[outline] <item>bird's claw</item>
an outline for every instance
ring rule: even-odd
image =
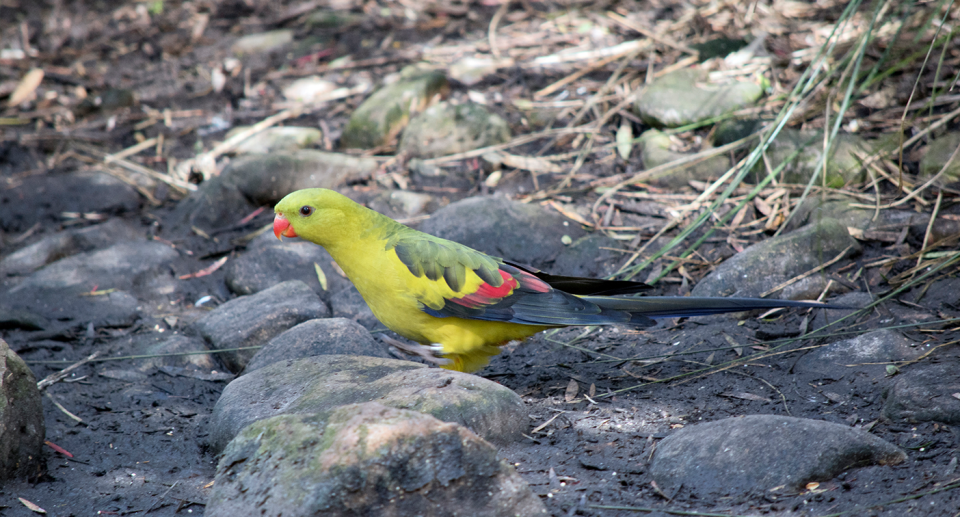
[[[388,336],[380,336],[386,343],[409,355],[416,355],[431,363],[439,365],[443,365],[452,364],[452,360],[442,357],[443,349],[442,345],[436,343],[429,345],[411,344],[405,343]]]

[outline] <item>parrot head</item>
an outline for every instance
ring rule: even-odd
[[[313,188],[295,191],[284,197],[275,207],[274,232],[278,239],[284,237],[301,237],[312,242],[323,245],[333,239],[341,238],[350,231],[351,224],[356,218],[356,212],[363,209],[350,199],[336,192],[327,189]]]

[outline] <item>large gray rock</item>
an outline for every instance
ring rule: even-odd
[[[921,181],[927,181],[943,169],[960,144],[960,132],[950,132],[930,142],[920,163],[920,177]],[[960,181],[960,153],[959,151],[937,182],[942,185]]]
[[[434,100],[436,95],[445,96],[449,90],[446,77],[439,71],[422,72],[415,69],[404,70],[405,77],[376,91],[354,111],[339,141],[344,148],[355,148],[368,149],[384,145],[400,133],[413,115],[426,109]]]
[[[206,515],[214,517],[249,515],[296,517],[300,516],[409,515],[499,517],[521,517],[547,514],[540,500],[514,470],[497,456],[496,449],[459,425],[442,422],[427,415],[369,403],[344,406],[319,414],[277,416],[251,424],[228,446],[218,466],[214,487],[206,507]]]
[[[503,444],[516,439],[526,430],[528,421],[522,400],[516,393],[494,382],[472,375],[426,367],[419,363],[373,357],[333,355],[324,355],[270,364],[240,377],[226,387],[216,405],[210,420],[211,445],[219,451],[243,428],[253,422],[281,414],[300,414],[324,412],[340,405],[373,401],[392,407],[412,410],[433,415],[441,420],[461,424],[488,440]]]
[[[849,234],[846,227],[833,220],[822,220],[802,228],[751,246],[724,262],[702,280],[692,291],[692,296],[717,296],[756,297],[788,280],[821,265],[846,250],[845,257],[850,257],[860,252],[860,245]],[[775,298],[792,299],[815,299],[824,288],[826,281],[822,275],[812,275],[771,295]]]
[[[113,218],[104,223],[80,229],[73,229],[49,235],[7,256],[0,261],[0,275],[26,275],[50,263],[75,254],[108,247],[119,242],[143,240],[141,232],[119,218]]]
[[[458,105],[442,102],[430,107],[412,119],[404,131],[398,151],[412,157],[430,158],[460,153],[509,141],[511,136],[508,124],[501,116],[492,113],[483,106],[470,102]]]
[[[663,187],[678,188],[687,186],[691,180],[703,181],[718,178],[731,167],[729,156],[722,154],[701,161],[690,163],[646,177],[644,182]],[[687,156],[683,153],[670,150],[672,143],[668,135],[656,129],[651,129],[642,134],[638,142],[642,150],[643,167],[647,170],[662,165],[676,161]]]
[[[437,211],[419,227],[421,231],[466,245],[490,255],[533,266],[554,274],[581,276],[600,276],[605,273],[602,265],[612,263],[612,254],[600,247],[615,247],[616,243],[607,237],[597,234],[589,234],[578,224],[568,220],[559,214],[536,205],[519,203],[498,196],[468,198],[451,204]],[[562,244],[565,234],[573,240],[571,245]]]
[[[310,288],[302,282],[294,280],[282,283],[254,295],[239,297],[224,304],[194,322],[192,326],[215,349],[220,350],[259,346],[293,326],[311,319],[326,317],[330,315],[329,309]],[[230,371],[241,372],[255,352],[251,350],[236,350],[219,354],[221,359]]]
[[[0,230],[13,233],[25,231],[38,222],[61,223],[63,212],[109,214],[130,212],[139,209],[140,197],[134,188],[107,174],[100,172],[75,172],[67,174],[44,174],[28,176],[18,181],[14,186],[0,190]]]
[[[326,318],[306,321],[286,331],[270,341],[254,355],[244,370],[245,374],[276,362],[293,360],[320,355],[350,355],[391,358],[386,346],[375,340],[367,329],[352,320],[341,318]]]
[[[0,481],[14,477],[23,476],[37,477],[42,472],[41,451],[45,437],[45,431],[41,399],[34,375],[19,356],[11,350],[6,342],[0,337]]]
[[[960,369],[957,368],[958,358],[954,355],[943,358],[944,362],[937,364],[926,364],[907,367],[903,374],[897,376],[896,380],[886,393],[883,414],[886,419],[893,421],[903,421],[912,423],[926,421],[935,421],[953,425],[960,424]]]
[[[849,468],[861,466],[899,464],[907,458],[906,454],[893,444],[858,429],[823,421],[772,415],[753,415],[740,418],[732,418],[686,427],[670,435],[658,445],[650,471],[654,479],[665,492],[669,493],[681,487],[700,497],[723,494],[764,493],[775,487],[783,487],[790,491],[800,490],[808,482],[829,480]]]
[[[717,117],[754,104],[761,96],[763,92],[759,84],[751,82],[736,82],[725,85],[712,85],[702,84],[706,79],[706,73],[693,67],[668,74],[647,85],[638,95],[633,110],[649,124],[662,127],[678,127]]]

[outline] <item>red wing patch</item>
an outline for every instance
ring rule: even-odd
[[[494,304],[508,296],[519,287],[527,292],[544,293],[550,291],[551,287],[540,279],[522,270],[516,270],[516,274],[519,278],[500,268],[499,272],[504,281],[498,288],[486,283],[481,284],[475,292],[459,298],[450,299],[449,301],[468,308],[479,308]]]

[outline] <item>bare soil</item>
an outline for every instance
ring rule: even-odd
[[[530,406],[530,437],[501,451],[542,498],[553,515],[634,515],[638,512],[693,515],[958,515],[960,502],[955,465],[960,445],[960,431],[950,424],[882,422],[883,393],[894,377],[857,378],[826,371],[821,379],[799,378],[792,369],[801,356],[829,339],[789,342],[775,354],[764,353],[798,333],[804,313],[792,312],[766,320],[718,318],[672,321],[647,331],[570,329],[537,337],[506,350],[479,374],[517,391]],[[601,5],[525,2],[498,14],[498,5],[430,4],[413,23],[405,13],[419,5],[368,2],[345,8],[361,19],[355,26],[305,28],[301,13],[317,9],[313,2],[202,1],[198,2],[35,2],[0,0],[0,19],[20,21],[0,27],[4,49],[26,36],[32,47],[27,59],[0,59],[0,83],[17,79],[31,66],[45,69],[44,95],[20,108],[7,108],[0,136],[0,188],[8,188],[31,176],[60,174],[102,166],[102,153],[118,152],[144,138],[164,137],[163,149],[135,160],[164,174],[175,159],[182,161],[222,140],[227,125],[253,124],[280,109],[276,81],[330,70],[330,58],[348,55],[365,64],[335,72],[366,75],[375,80],[417,60],[416,46],[430,41],[481,49],[492,18],[503,15],[504,24],[584,10],[602,18]],[[206,450],[207,419],[226,382],[171,375],[157,369],[137,375],[137,359],[86,364],[46,391],[44,406],[48,440],[73,456],[48,449],[45,470],[30,479],[9,481],[0,486],[0,515],[32,515],[24,499],[55,515],[202,515],[218,459]],[[860,468],[801,492],[700,500],[680,490],[668,495],[651,483],[647,465],[659,439],[675,428],[733,416],[766,412],[870,427],[871,432],[906,449],[910,459],[902,465]],[[0,332],[40,379],[97,351],[105,358],[129,355],[134,343],[160,339],[178,330],[151,316],[131,326],[86,329],[46,336],[12,328]],[[122,217],[192,253],[183,270],[198,271],[215,258],[244,250],[229,242],[269,222],[270,211],[218,234],[216,242],[195,234],[166,235],[166,218],[183,194],[161,182],[149,187],[140,211],[98,217]],[[400,164],[388,164],[383,178],[343,187],[356,197],[371,199],[388,185],[436,195],[441,204],[492,190],[481,181],[486,173],[475,159],[448,164],[450,174],[441,178],[407,176]],[[293,51],[245,59],[245,69],[220,92],[210,90],[209,66],[220,63],[235,36],[280,27],[295,28],[300,45]],[[852,330],[917,322],[921,316],[958,317],[954,284],[945,278],[903,293],[902,300],[867,318]],[[469,89],[508,99],[526,97],[569,74],[509,66],[471,88],[455,85],[453,95],[466,96]],[[553,199],[590,207],[598,197],[589,187],[599,178],[632,173],[636,166],[613,158],[589,159],[568,189],[551,194]],[[34,224],[2,223],[4,256],[45,235],[92,222],[61,217],[53,209]],[[191,302],[207,294],[229,299],[221,271],[193,281],[171,313],[179,316],[181,328],[199,313]],[[523,197],[557,184],[563,176],[512,171],[492,191]],[[360,99],[351,98],[286,123],[325,128],[336,135]],[[117,88],[137,93],[133,105],[79,109],[81,86],[91,96]],[[706,261],[671,275],[657,288],[665,294],[682,294],[711,267]],[[879,241],[864,243],[864,253],[854,262],[834,265],[833,270],[855,270],[904,251]],[[595,92],[618,65],[615,61],[572,83],[573,99],[579,86]],[[859,285],[878,293],[890,289],[885,278],[913,265],[864,274]],[[915,326],[903,331],[919,342],[945,343],[956,337],[955,325],[932,335]],[[684,23],[713,35],[724,23],[703,5],[702,13]],[[721,232],[701,252],[715,262],[735,252]],[[650,19],[678,17],[684,9],[667,3],[643,2]],[[960,365],[957,347],[945,347],[925,360]],[[503,114],[517,128],[526,128],[530,121],[504,102]],[[517,154],[535,155],[546,141],[515,148]],[[547,44],[561,45],[580,36],[559,33]],[[771,235],[761,231],[737,241],[744,246]],[[537,51],[516,43],[517,59]],[[560,153],[577,143],[571,138],[557,143]],[[912,237],[899,244],[918,249],[923,245]],[[731,19],[730,31],[743,30],[742,20]],[[824,24],[839,10],[822,10]],[[837,400],[838,385],[853,393]],[[675,57],[665,51],[657,68]],[[159,3],[163,12],[144,16]],[[49,199],[53,208],[69,200]]]

